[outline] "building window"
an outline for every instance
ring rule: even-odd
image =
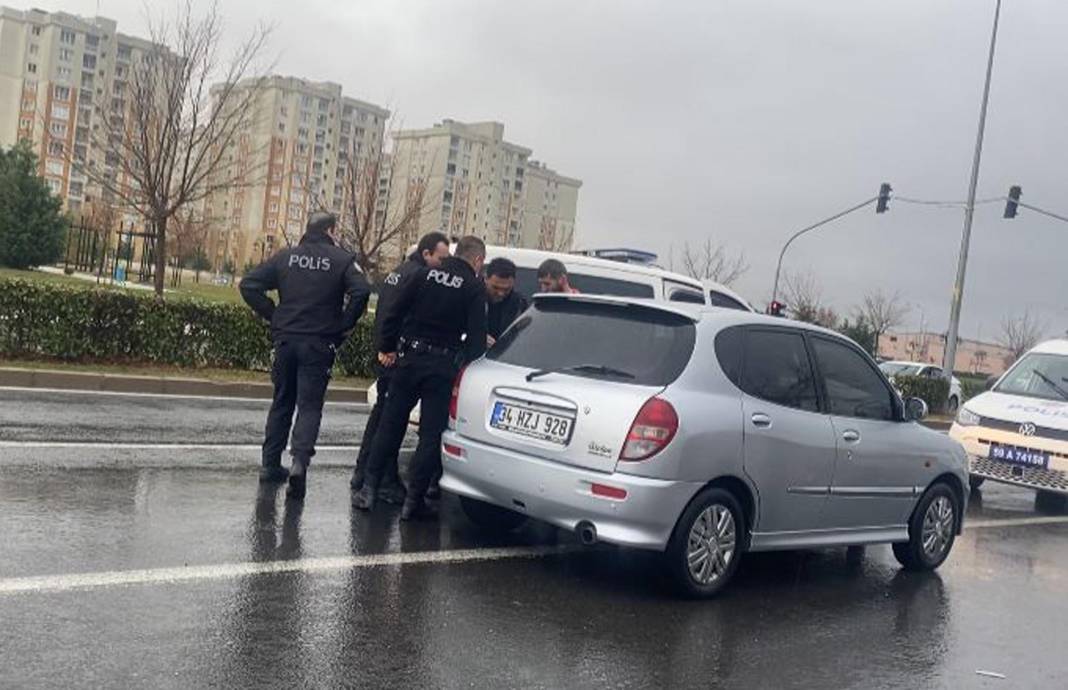
[[[97,61],[96,56],[89,54],[84,54],[83,57],[83,68],[91,70],[96,68]]]
[[[271,202],[269,206],[269,212],[272,213],[276,213],[278,210],[278,203],[276,202]]]
[[[19,123],[20,129],[30,129],[32,124],[32,120],[28,118],[22,118]]]
[[[83,72],[81,79],[81,85],[83,89],[92,89],[94,82],[94,75],[90,72]],[[85,100],[89,100],[92,98],[86,98],[83,94],[82,98]]]
[[[69,62],[73,57],[73,51],[68,48],[61,48],[59,51],[59,59],[62,61]]]
[[[61,180],[54,178],[46,178],[46,182],[50,189],[52,193],[57,194],[57,195],[61,192],[62,184]]]
[[[36,63],[28,63],[27,66],[27,72],[31,74],[36,74],[37,72],[37,67]]]
[[[119,44],[117,50],[117,58],[124,60],[130,60],[132,53],[132,47],[128,45]]]
[[[84,189],[84,184],[81,182],[70,182],[68,189],[68,195],[74,197],[82,197]]]
[[[51,175],[62,176],[64,171],[64,163],[60,160],[50,159],[46,161],[45,169],[47,173]]]
[[[41,27],[39,26],[34,26],[31,31],[33,36],[40,36],[41,32]]]
[[[99,44],[99,36],[91,34],[87,34],[85,40],[86,48],[95,50]]]
[[[53,92],[54,99],[60,101],[69,101],[71,92],[70,88],[66,86],[58,86],[58,85],[54,87]]]
[[[273,218],[269,218],[267,222],[267,227],[273,229],[277,227],[277,219]]]
[[[31,55],[37,55],[38,53],[39,48],[38,44],[31,44],[29,47],[28,53]]]
[[[72,70],[68,67],[61,66],[57,68],[57,80],[64,81],[70,81],[72,74]]]
[[[60,42],[64,44],[71,45],[75,45],[76,36],[75,32],[67,29],[62,29],[60,37]]]
[[[64,145],[62,141],[53,140],[49,143],[49,147],[48,152],[50,156],[59,157],[64,157],[65,153]]]
[[[62,122],[50,122],[50,132],[52,136],[60,138],[66,138],[67,134],[67,124]]]

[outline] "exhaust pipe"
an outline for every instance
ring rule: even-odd
[[[593,523],[586,521],[582,521],[577,525],[575,530],[580,542],[586,546],[591,546],[597,543],[597,530]]]

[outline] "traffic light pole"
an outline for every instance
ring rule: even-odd
[[[785,253],[794,240],[806,233],[863,208],[877,201],[881,197],[877,196],[868,199],[860,203],[834,215],[802,229],[798,231],[788,239],[782,248],[779,256],[774,280],[772,296],[771,302],[777,302],[781,269]]]
[[[963,292],[975,205],[975,201],[981,157],[992,72],[1001,4],[1001,0],[996,0],[995,12],[979,118],[979,122],[965,213],[956,279],[954,284],[946,346],[943,362],[943,374],[947,379],[951,378],[954,369],[958,339]]]

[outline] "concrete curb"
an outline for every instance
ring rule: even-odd
[[[69,390],[221,397],[272,399],[272,386],[266,383],[250,382],[225,382],[200,379],[126,375],[8,367],[0,367],[0,387],[44,388]],[[367,403],[367,395],[365,390],[347,387],[329,386],[326,401],[339,402]]]

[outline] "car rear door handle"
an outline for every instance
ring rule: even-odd
[[[754,426],[760,428],[770,428],[772,424],[772,420],[768,415],[761,413],[754,413],[751,418],[751,420]]]
[[[859,432],[855,430],[847,430],[842,432],[842,439],[846,442],[850,443],[854,443],[859,442],[861,437]]]

